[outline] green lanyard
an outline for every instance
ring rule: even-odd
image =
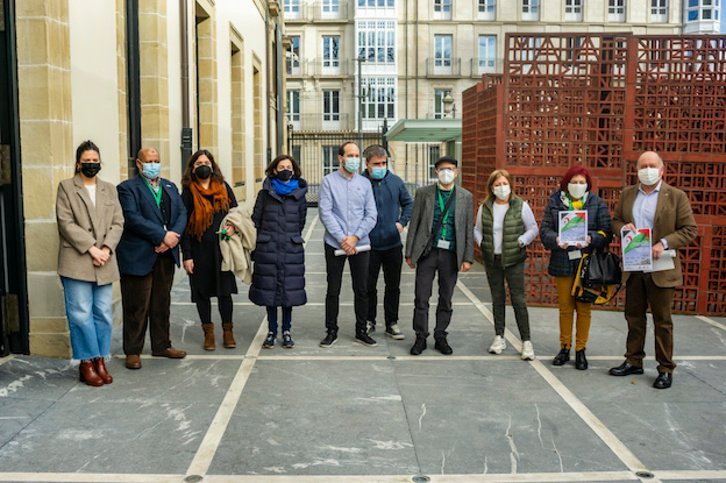
[[[444,216],[442,222],[442,228],[441,237],[446,240],[447,232],[447,223],[450,212],[451,211],[447,211]],[[441,195],[441,191],[437,186],[437,194],[439,206],[442,214],[444,213],[445,205],[442,194]],[[451,196],[453,196],[453,187],[446,200],[448,201]]]
[[[162,197],[162,188],[160,183],[158,187],[159,188],[156,192],[152,186],[146,179],[146,178],[141,177],[151,192],[154,199],[158,208],[160,208],[161,201]]]

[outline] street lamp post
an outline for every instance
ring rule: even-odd
[[[362,130],[363,108],[363,97],[364,99],[362,80],[362,64],[365,60],[363,56],[359,56],[356,60],[357,64],[358,82],[358,113],[357,126],[358,144],[360,148],[362,145]]]

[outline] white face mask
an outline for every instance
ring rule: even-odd
[[[507,185],[501,185],[497,186],[492,189],[494,195],[500,200],[506,200],[509,196],[511,193],[511,189],[510,185],[506,184]]]
[[[584,196],[587,191],[587,184],[568,183],[568,191],[570,195],[573,199],[580,199]]]
[[[647,168],[643,168],[638,171],[638,177],[640,181],[643,185],[650,186],[657,184],[660,179],[660,169],[656,168],[649,167]]]
[[[441,184],[445,185],[449,185],[454,181],[455,177],[454,171],[450,169],[443,169],[438,172],[438,178]]]

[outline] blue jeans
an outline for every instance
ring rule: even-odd
[[[277,307],[266,306],[268,320],[268,328],[269,332],[272,332],[277,335],[278,325]],[[282,332],[290,331],[291,327],[292,307],[282,307]]]
[[[73,354],[73,359],[84,360],[109,356],[112,331],[112,284],[98,285],[94,282],[87,282],[64,277],[60,277],[64,288],[64,297]]]

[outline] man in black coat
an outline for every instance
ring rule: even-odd
[[[174,275],[174,265],[179,266],[179,239],[186,226],[187,218],[186,211],[176,186],[170,181],[160,177],[160,156],[155,148],[142,148],[137,155],[136,163],[138,175],[118,185],[117,189],[125,220],[124,231],[117,249],[117,254],[121,278],[121,289],[123,312],[123,346],[126,357],[126,368],[141,369],[140,353],[143,349],[146,330],[148,324],[152,348],[152,355],[177,359],[186,357],[186,352],[173,348],[169,336],[171,291]]]
[[[413,201],[402,179],[388,169],[388,153],[381,145],[371,145],[364,152],[366,163],[366,170],[363,174],[371,183],[378,213],[376,225],[370,233],[371,247],[367,285],[368,299],[368,320],[367,324],[368,334],[375,332],[377,309],[377,285],[379,273],[383,269],[385,286],[384,299],[385,334],[395,340],[404,340],[404,335],[398,328],[401,272],[403,257],[401,234],[411,218],[413,207]]]

